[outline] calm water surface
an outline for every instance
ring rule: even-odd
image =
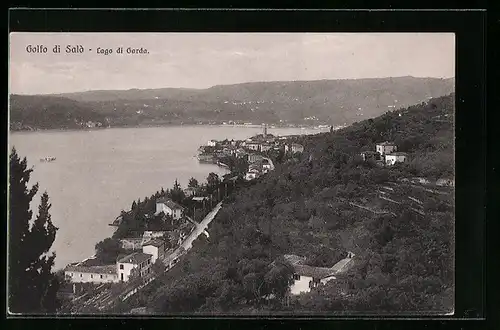
[[[215,172],[221,175],[226,173],[224,169],[208,164],[199,164],[195,157],[199,146],[211,139],[243,139],[262,132],[260,128],[201,126],[185,126],[179,127],[145,128],[118,128],[89,131],[16,132],[10,134],[9,147],[15,146],[20,157],[27,157],[29,165],[35,167],[29,184],[39,183],[40,189],[32,204],[32,209],[36,215],[41,192],[47,191],[52,204],[51,213],[54,224],[59,227],[53,247],[56,253],[56,268],[62,268],[68,263],[81,260],[94,254],[94,247],[97,242],[112,235],[113,227],[107,225],[119,215],[121,210],[129,210],[133,200],[149,196],[162,188],[171,188],[176,178],[184,188],[192,176],[204,182],[209,172]],[[306,134],[314,134],[320,131],[312,129],[290,129],[268,129],[269,133],[277,135]],[[50,163],[43,163],[38,160],[47,156],[57,157],[57,161]]]

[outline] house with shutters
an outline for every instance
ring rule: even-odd
[[[65,277],[68,280],[73,283],[113,283],[120,282],[116,271],[116,266],[112,264],[110,265],[106,265],[86,266],[78,264],[70,264],[64,269]]]
[[[158,259],[162,260],[165,256],[165,241],[160,239],[153,239],[143,244],[143,252],[151,255],[151,263],[155,263],[157,259]]]
[[[116,264],[116,272],[118,276],[119,281],[127,282],[129,279],[133,270],[135,269],[138,275],[142,277],[150,273],[151,273],[152,259],[152,255],[147,253],[141,252],[135,252],[119,259]]]
[[[390,166],[395,164],[396,163],[402,163],[406,162],[407,158],[407,153],[403,152],[393,152],[395,153],[387,154],[385,156],[385,164]]]
[[[386,142],[377,143],[376,146],[376,152],[383,156],[387,154],[390,154],[397,151],[397,147],[396,144],[391,142],[385,141]]]
[[[353,252],[348,252],[347,257],[339,261],[333,266],[329,268],[325,267],[315,267],[304,264],[306,259],[306,258],[294,255],[285,255],[284,258],[293,266],[293,283],[290,287],[290,294],[296,295],[309,292],[314,288],[320,285],[323,285],[332,280],[336,280],[338,274],[344,272],[354,257]]]
[[[163,197],[165,198],[160,198],[156,200],[156,210],[155,215],[156,215],[162,212],[167,215],[171,216],[174,220],[176,220],[180,219],[183,215],[184,208],[170,199]]]

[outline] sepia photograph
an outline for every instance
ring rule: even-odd
[[[455,306],[455,33],[204,33],[12,32],[9,36],[8,193],[7,306],[9,315],[39,315],[260,316],[453,315]]]

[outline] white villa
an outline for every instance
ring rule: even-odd
[[[405,162],[407,158],[407,154],[403,152],[393,152],[395,153],[387,154],[385,156],[385,161],[386,165],[393,165],[398,162]]]
[[[376,151],[381,155],[389,154],[397,151],[397,147],[395,143],[384,141],[386,142],[378,143],[376,145]]]
[[[116,266],[116,270],[120,281],[128,281],[130,276],[133,269],[137,269],[140,276],[144,276],[151,272],[152,259],[152,255],[146,253],[140,252],[136,252],[122,258],[117,261]]]
[[[162,212],[168,215],[172,216],[173,219],[177,220],[181,218],[183,213],[184,208],[178,204],[167,198],[159,198],[156,202],[156,210],[155,215],[156,215]]]
[[[74,265],[68,265],[65,269],[65,277],[73,283],[115,283],[120,281],[117,274],[115,265],[91,266],[81,266],[73,264]]]
[[[301,144],[293,143],[292,144],[284,146],[284,151],[287,152],[295,153],[300,152],[301,154],[304,150],[304,148]]]
[[[155,263],[158,258],[163,259],[165,256],[165,242],[162,240],[158,239],[154,239],[150,241],[143,244],[143,253],[149,254],[153,257],[151,257],[151,263]]]
[[[116,264],[89,266],[83,266],[84,262],[68,265],[65,269],[65,276],[73,283],[116,283],[122,281],[128,281],[133,269],[138,269],[139,276],[144,276],[152,271],[151,266],[158,259],[163,259],[165,256],[165,241],[158,239],[152,239],[142,245],[142,252],[135,252],[128,255],[117,260]]]
[[[342,259],[330,268],[322,267],[313,267],[308,265],[304,265],[305,259],[306,258],[294,255],[285,255],[284,258],[291,263],[294,269],[294,273],[293,277],[294,281],[290,288],[290,293],[293,295],[310,292],[312,288],[325,284],[332,280],[336,280],[336,275],[343,272],[354,256],[353,252],[349,252],[347,258]]]

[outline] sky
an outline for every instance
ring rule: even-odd
[[[286,81],[332,79],[348,79],[407,76],[448,78],[455,76],[455,35],[450,33],[222,33],[11,33],[9,45],[9,83],[10,93],[21,94],[44,94],[74,92],[92,90],[114,90],[176,87],[193,88],[207,88],[211,86],[260,81]],[[118,47],[145,48],[149,54],[115,54]],[[66,45],[83,45],[84,53],[65,53]],[[47,46],[47,53],[29,53],[26,48],[31,45],[33,49],[38,45]],[[97,47],[114,50],[110,55],[97,54]],[[52,49],[58,43],[61,47],[61,53],[53,53]]]

